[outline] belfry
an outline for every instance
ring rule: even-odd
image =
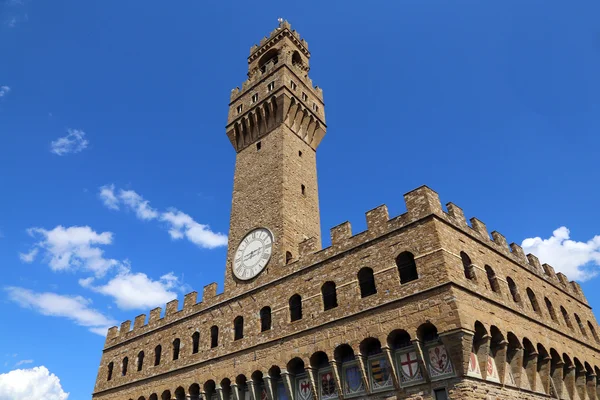
[[[217,293],[217,283],[205,285],[200,302],[196,291],[185,295],[181,308],[177,299],[153,310],[108,331],[93,395],[95,400],[311,400],[364,399],[456,400],[563,399],[600,399],[600,341],[597,322],[580,286],[513,243],[496,231],[489,233],[485,224],[477,218],[466,219],[462,209],[450,202],[443,207],[437,193],[424,185],[403,195],[407,212],[390,218],[385,204],[366,212],[367,230],[354,234],[348,221],[330,229],[331,246],[322,249],[317,179],[316,151],[326,132],[323,92],[310,80],[308,43],[283,19],[277,28],[249,50],[248,79],[231,93],[225,133],[237,153],[223,293]]]

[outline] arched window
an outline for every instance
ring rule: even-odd
[[[138,354],[137,359],[137,371],[141,371],[143,367],[144,355],[145,357],[144,351],[140,351]]]
[[[211,348],[214,348],[218,346],[218,332],[219,330],[217,326],[212,326],[210,330],[211,336]]]
[[[173,341],[173,360],[178,360],[179,356],[180,348],[180,340],[181,339],[177,338]]]
[[[397,256],[396,260],[396,264],[399,272],[401,284],[407,283],[418,279],[418,274],[413,254],[409,252],[404,252]]]
[[[234,340],[239,340],[243,338],[243,327],[244,323],[243,318],[242,316],[239,316],[234,319]]]
[[[267,306],[264,306],[260,311],[261,328],[261,332],[263,332],[271,329],[271,308]]]
[[[127,374],[128,366],[128,357],[126,357],[123,359],[122,368],[122,376],[125,376]]]
[[[566,310],[562,305],[561,308],[561,312],[564,320],[567,326],[571,329],[573,329],[573,326],[570,319],[569,315]]]
[[[337,301],[336,286],[334,282],[328,281],[323,284],[321,288],[322,297],[324,309],[326,311],[331,309],[337,307]]]
[[[587,321],[588,327],[592,335],[597,342],[600,341],[600,340],[593,325],[590,321]]]
[[[498,280],[496,275],[492,268],[488,265],[485,265],[485,269],[488,280],[489,281],[490,287],[494,292],[499,293],[500,293],[500,288]]]
[[[577,323],[583,336],[587,337],[587,333],[586,332],[583,324],[580,318],[576,312],[574,315]]]
[[[286,264],[288,264],[293,260],[293,256],[291,252],[290,251],[286,251]]]
[[[363,267],[358,273],[358,278],[361,296],[363,298],[377,293],[374,277],[373,270],[367,267]]]
[[[527,294],[530,301],[531,305],[533,309],[536,313],[541,313],[541,311],[535,295],[533,291],[529,288],[527,288]]]
[[[553,305],[550,300],[546,297],[545,296],[544,300],[547,308],[552,320],[556,322],[557,322],[557,317]]]
[[[161,359],[161,355],[162,349],[161,345],[159,345],[155,347],[155,356],[154,365],[157,366],[160,364]]]
[[[465,252],[461,251],[460,254],[461,259],[463,264],[464,274],[467,279],[471,280],[475,278],[474,273],[472,266],[472,262],[470,258]]]
[[[419,339],[423,342],[433,342],[439,340],[439,337],[437,327],[430,323],[425,323],[420,326],[417,331],[417,335]]]
[[[195,332],[192,336],[192,354],[196,354],[199,352],[199,348],[200,336],[199,332]]]
[[[519,295],[517,287],[513,279],[509,277],[507,277],[507,285],[508,283],[510,293],[512,297],[513,301],[519,303],[520,301],[520,295]]]
[[[294,294],[289,300],[289,305],[291,321],[296,321],[302,319],[302,300],[300,295],[296,294]]]
[[[114,365],[114,363],[112,362],[110,362],[107,367],[107,381],[110,381],[112,378],[113,371]]]

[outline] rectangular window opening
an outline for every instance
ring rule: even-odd
[[[448,398],[447,393],[445,388],[439,388],[441,389],[436,389],[434,390],[434,394],[435,400],[448,400]]]
[[[258,94],[254,94],[251,99],[252,101],[252,103],[256,103],[258,100]]]
[[[256,143],[256,145],[257,151],[261,150],[261,143],[260,141]]]
[[[303,92],[302,95],[302,99],[303,101],[307,101],[308,99],[308,95],[307,97],[306,93]]]
[[[293,81],[291,81],[290,84],[292,90],[296,90],[297,88],[297,86],[295,82]]]
[[[241,113],[243,109],[243,105],[239,105],[237,108],[237,113],[239,114]]]
[[[275,86],[275,82],[272,82],[268,84],[268,90],[269,92],[274,90]]]

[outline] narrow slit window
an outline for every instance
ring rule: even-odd
[[[195,332],[192,336],[192,340],[193,344],[192,349],[192,353],[195,354],[199,352],[199,342],[200,336],[199,332]]]
[[[259,95],[258,94],[254,94],[254,96],[253,94],[251,100],[253,104],[257,102],[258,100]]]
[[[114,367],[114,363],[112,362],[108,364],[107,371],[107,381],[110,381],[112,378],[113,369]]]
[[[267,306],[262,308],[260,312],[261,326],[261,332],[267,331],[271,329],[271,308]]]
[[[305,195],[305,185],[302,184],[301,187],[301,194],[304,195]]]
[[[242,113],[243,107],[243,105],[239,105],[238,107],[237,105],[237,112],[238,114]]]
[[[256,143],[256,145],[257,151],[261,150],[261,143],[260,141]]]
[[[337,299],[336,286],[334,282],[329,281],[323,284],[321,288],[322,297],[324,310],[325,311],[338,307]]]
[[[267,88],[269,92],[273,91],[275,87],[275,82],[270,82],[272,83],[269,83]]]
[[[297,88],[297,86],[295,82],[293,81],[291,81],[290,84],[292,90],[296,90]]]
[[[138,354],[137,361],[137,371],[141,371],[143,367],[144,357],[144,351],[140,351]]]
[[[290,318],[292,322],[295,321],[302,319],[302,300],[300,295],[296,294],[290,298],[289,303],[290,314]]]
[[[211,348],[214,348],[218,346],[218,328],[217,326],[213,326],[212,328],[211,326]]]
[[[173,341],[173,360],[177,360],[179,359],[180,347],[180,339],[178,338]]]
[[[303,101],[307,101],[308,99],[308,95],[307,97],[306,93],[303,92],[302,95],[302,99]]]

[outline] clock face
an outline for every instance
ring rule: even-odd
[[[273,237],[272,233],[267,228],[257,228],[246,235],[239,245],[234,257],[233,268],[234,275],[239,279],[244,280],[248,280],[253,278],[261,272],[269,261],[272,253]]]

